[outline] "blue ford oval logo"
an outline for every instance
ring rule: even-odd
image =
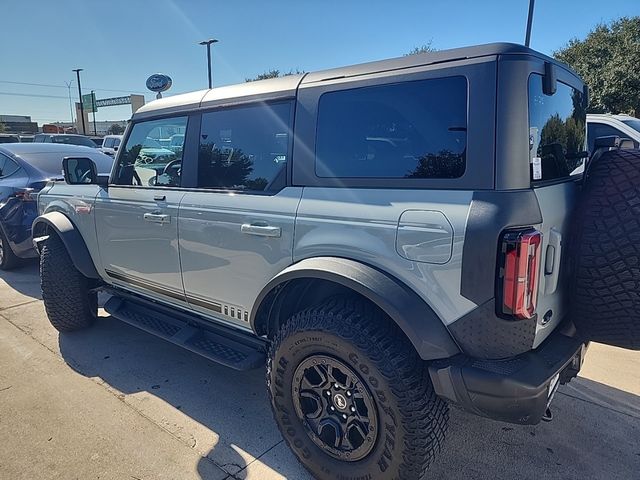
[[[162,74],[152,74],[146,81],[146,86],[150,91],[157,92],[162,92],[167,90],[171,87],[172,83],[172,79],[168,75]]]

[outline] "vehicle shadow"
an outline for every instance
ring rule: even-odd
[[[195,449],[204,457],[197,468],[203,479],[220,478],[211,476],[211,461],[230,474],[237,475],[252,461],[277,445],[282,439],[273,420],[264,385],[264,373],[262,369],[246,372],[240,372],[218,365],[190,352],[109,317],[100,317],[95,326],[89,330],[59,335],[59,349],[64,360],[77,372],[87,377],[98,378],[116,395],[186,444]],[[292,467],[278,473],[291,478],[305,478],[297,474],[303,468],[291,461]],[[174,407],[167,410],[166,403]]]
[[[6,271],[0,270],[0,285],[5,284],[11,288],[0,288],[0,309],[7,308],[35,299],[40,299],[41,295],[39,282],[38,259],[27,259],[21,261],[20,265],[14,269]]]
[[[101,317],[93,329],[59,336],[60,352],[67,363],[81,375],[96,378],[121,399],[202,455],[197,469],[203,480],[221,478],[212,463],[237,478],[286,478],[299,480],[312,479],[288,450],[273,421],[264,383],[264,371],[238,372],[212,363],[194,354],[109,317]],[[580,377],[569,386],[562,386],[554,402],[554,421],[533,426],[519,426],[486,420],[452,409],[449,433],[441,454],[430,469],[428,477],[440,479],[536,479],[544,478],[589,479],[631,478],[640,470],[640,449],[636,441],[640,436],[640,397]]]

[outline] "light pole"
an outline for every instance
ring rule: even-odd
[[[84,115],[84,110],[82,100],[82,95],[80,79],[80,72],[84,70],[82,69],[73,69],[72,71],[76,72],[77,77],[78,87],[80,106],[80,110],[82,121],[82,131],[83,135],[86,135],[86,129]]]
[[[211,54],[211,44],[220,42],[216,39],[209,39],[198,43],[201,45],[206,45],[207,49],[207,55],[208,77],[208,86],[210,90],[212,87],[212,77]]]
[[[529,6],[527,24],[525,42],[525,46],[528,47],[530,46],[530,42],[532,25],[534,9],[535,0],[529,0]]]
[[[68,82],[65,81],[65,85],[66,84],[68,88],[69,102],[70,107],[71,119],[72,127],[74,122],[73,106],[71,94],[71,89],[72,81]]]
[[[93,117],[94,131],[94,135],[98,136],[97,135],[96,122],[96,114],[95,99],[95,95],[94,90],[91,90],[92,102]]]

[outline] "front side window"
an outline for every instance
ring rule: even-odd
[[[582,173],[585,160],[586,114],[582,91],[573,88],[561,82],[557,82],[557,91],[552,95],[546,95],[543,91],[542,83],[543,79],[542,75],[532,74],[529,78],[529,157],[531,182],[558,180]]]
[[[162,146],[162,142],[177,134],[183,135],[183,143],[187,125],[187,117],[175,117],[163,119],[139,122],[134,125],[123,149],[118,158],[118,164],[116,169],[114,183],[120,185],[155,186],[171,187],[180,186],[183,152],[183,145],[178,149],[170,149]]]
[[[114,144],[114,138],[106,138],[103,142],[103,147],[106,148],[112,148]]]
[[[408,178],[417,179],[462,177],[465,169],[467,122],[467,81],[464,76],[451,77],[360,88],[326,93],[320,96],[316,145],[316,175],[320,177],[355,178]]]
[[[289,159],[289,140],[291,136],[290,118],[291,114],[291,103],[264,104],[226,109],[203,114],[202,118],[198,162],[198,187],[244,191],[271,191],[279,189],[285,183],[286,165]],[[173,137],[169,148],[174,148]]]
[[[588,148],[590,153],[594,153],[594,148],[595,140],[600,137],[616,136],[622,138],[627,138],[629,137],[619,130],[611,126],[601,123],[593,122],[589,122],[587,128]]]

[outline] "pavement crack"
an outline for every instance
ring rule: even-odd
[[[12,389],[12,385],[9,385],[9,386],[2,388],[0,388],[0,392],[2,392],[10,389],[11,387]]]
[[[284,440],[280,440],[280,441],[276,443],[261,454],[249,462],[247,462],[245,466],[238,471],[235,475],[237,475],[248,468],[251,464],[263,457],[275,448],[277,447],[284,442]]]
[[[630,413],[618,410],[610,406],[599,403],[563,392],[557,392],[560,394],[571,398],[580,401],[596,406],[610,411],[636,419],[640,419],[640,416],[637,416]]]
[[[33,299],[31,300],[16,304],[6,307],[0,307],[0,311],[4,311],[23,306],[42,301],[38,299]]]

